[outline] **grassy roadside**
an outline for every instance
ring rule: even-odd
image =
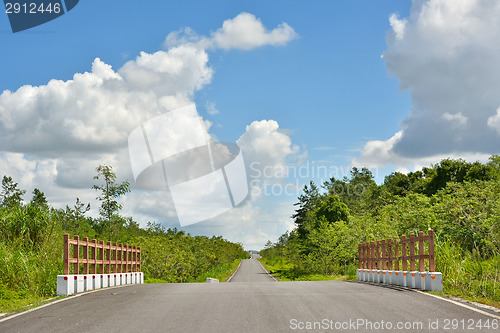
[[[287,263],[283,260],[270,260],[265,258],[258,259],[269,272],[276,278],[281,281],[311,281],[334,280],[339,281],[352,280],[356,280],[356,276],[340,275],[309,274],[295,270],[292,264]],[[484,297],[475,297],[467,294],[461,289],[450,288],[445,283],[445,292],[425,292],[448,298],[457,298],[468,301],[489,305],[500,309],[500,302]]]
[[[210,277],[213,278],[217,279],[221,282],[226,282],[236,270],[238,267],[242,259],[238,258],[231,263],[227,263],[223,265],[210,270],[204,274],[199,277],[196,281],[197,282],[206,282],[206,279]]]
[[[287,263],[281,260],[279,261],[273,261],[266,258],[259,258],[259,260],[262,264],[274,277],[280,281],[316,281],[329,280],[342,281],[354,279],[347,275],[332,275],[314,274],[310,274],[303,272],[294,269],[292,264]]]
[[[230,263],[227,263],[217,267],[213,268],[201,275],[195,280],[187,281],[188,282],[196,282],[200,283],[205,282],[208,277],[217,279],[221,282],[225,282],[237,269],[242,259],[239,258]],[[144,283],[167,283],[169,282],[161,279],[150,278],[146,278]]]
[[[29,296],[24,298],[4,299],[0,299],[0,314],[10,314],[25,311],[34,308],[38,307],[47,303],[48,302],[59,299],[64,297],[43,297]],[[0,320],[2,317],[0,315]]]
[[[9,314],[28,310],[43,305],[52,300],[63,298],[64,297],[41,297],[29,295],[25,292],[17,292],[9,290],[4,287],[0,288],[0,314]],[[196,281],[188,281],[191,282],[205,282],[208,277],[215,278],[224,283],[237,269],[242,259],[237,259],[232,262],[214,268],[197,278]],[[168,283],[168,281],[153,278],[145,279],[145,283]]]

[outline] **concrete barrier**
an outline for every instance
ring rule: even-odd
[[[443,291],[442,280],[442,273],[438,272],[399,271],[388,270],[363,270],[358,270],[357,281],[380,283],[390,285],[394,285],[411,288],[429,291]]]
[[[57,275],[57,296],[66,296],[93,290],[98,289],[116,286],[128,285],[132,284],[132,276],[138,278],[134,279],[136,284],[143,284],[144,280],[142,272],[133,272],[135,273],[110,274],[106,274],[70,275]]]

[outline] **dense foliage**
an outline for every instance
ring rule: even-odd
[[[94,187],[102,192],[103,205],[99,219],[86,216],[91,206],[83,203],[77,198],[74,206],[63,209],[53,209],[48,203],[43,192],[38,189],[33,190],[33,199],[27,203],[23,201],[24,190],[19,189],[11,177],[4,176],[0,196],[0,309],[3,303],[29,296],[54,296],[56,292],[56,276],[63,273],[63,251],[62,242],[64,233],[103,240],[109,240],[141,246],[143,253],[143,270],[147,281],[166,282],[188,282],[203,281],[210,274],[219,274],[221,270],[231,268],[235,261],[248,256],[240,244],[231,243],[219,237],[192,236],[176,229],[165,230],[160,224],[150,222],[144,230],[132,218],[119,215],[120,205],[114,201],[118,196],[126,193],[128,189],[127,183],[118,191],[111,192],[110,188],[119,184],[98,185]],[[113,173],[109,167],[106,172]],[[102,170],[97,170],[101,176]]]
[[[395,237],[432,228],[436,233],[436,269],[444,273],[444,291],[500,302],[500,156],[494,156],[485,164],[446,159],[437,164],[419,171],[406,174],[396,172],[386,177],[383,184],[377,186],[369,169],[352,168],[350,177],[340,180],[332,178],[324,183],[321,188],[311,182],[304,190],[297,203],[294,218],[296,228],[289,233],[283,234],[275,244],[269,242],[261,253],[264,261],[271,267],[279,267],[281,274],[299,279],[304,275],[315,273],[327,275],[337,274],[354,275],[357,264],[357,245],[361,242]]]

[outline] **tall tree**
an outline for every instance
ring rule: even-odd
[[[0,195],[1,199],[1,205],[4,207],[10,207],[22,204],[22,197],[26,191],[18,189],[18,184],[13,181],[12,177],[4,175],[2,182],[2,191]]]
[[[35,188],[32,193],[33,193],[33,197],[31,201],[31,203],[42,208],[46,208],[48,207],[48,203],[44,193],[37,188]]]
[[[319,202],[320,202],[321,196],[318,188],[314,182],[310,181],[309,186],[307,185],[304,186],[303,193],[298,198],[299,202],[295,203],[294,206],[297,206],[295,213],[292,217],[297,227],[302,226],[305,221],[307,216],[307,212],[314,210]]]
[[[107,223],[109,227],[110,236],[111,238],[111,229],[116,229],[112,222],[114,214],[119,212],[122,208],[122,205],[118,203],[117,198],[130,192],[130,185],[128,181],[118,184],[116,175],[113,171],[111,165],[99,165],[96,169],[98,174],[93,178],[96,180],[104,180],[104,184],[98,185],[93,185],[93,190],[100,191],[100,195],[96,199],[102,202],[99,211],[101,216]],[[123,219],[117,219],[116,218],[117,222]]]

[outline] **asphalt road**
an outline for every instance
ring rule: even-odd
[[[194,333],[201,332],[359,332],[470,332],[473,323],[475,332],[500,332],[499,328],[493,329],[492,325],[495,320],[500,326],[500,320],[458,305],[414,291],[364,283],[335,281],[299,282],[274,282],[254,258],[242,262],[240,268],[229,283],[163,284],[138,285],[104,290],[66,298],[64,301],[11,318],[0,319],[0,332],[178,332]],[[483,326],[488,321],[491,329],[477,329],[480,320]]]

